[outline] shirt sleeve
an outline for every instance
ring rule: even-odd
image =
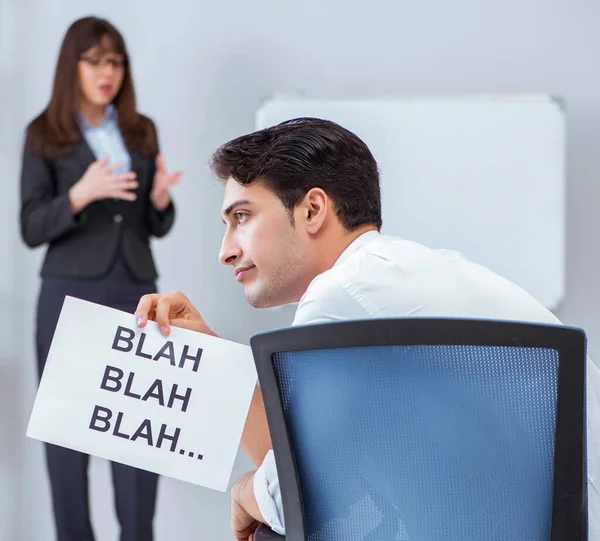
[[[588,517],[589,541],[600,541],[600,368],[588,357],[587,366],[587,440],[588,484]]]
[[[281,535],[285,535],[285,527],[282,504],[279,482],[273,451],[271,449],[267,454],[262,464],[255,473],[253,485],[254,494],[261,513],[266,522],[272,530]]]

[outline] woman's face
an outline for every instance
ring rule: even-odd
[[[121,88],[125,72],[124,58],[112,49],[108,38],[103,38],[100,44],[92,47],[82,54],[78,63],[79,82],[83,106],[88,105],[99,107],[104,107],[113,101]]]

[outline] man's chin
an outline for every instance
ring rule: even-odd
[[[278,306],[278,304],[265,302],[264,300],[259,297],[254,297],[246,295],[246,299],[249,304],[253,307],[259,309],[271,308],[277,306]]]
[[[245,289],[245,297],[248,303],[253,307],[259,309],[271,308],[280,306],[284,303],[279,302],[263,292],[258,291],[254,291],[249,285]]]

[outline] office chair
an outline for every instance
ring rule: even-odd
[[[587,539],[585,436],[585,381],[586,337],[582,330],[560,326],[500,321],[432,318],[400,318],[307,325],[257,334],[251,340],[270,429],[282,495],[287,541],[570,541]],[[262,525],[256,533],[255,541],[284,539]]]

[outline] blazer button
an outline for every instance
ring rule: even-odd
[[[115,215],[114,215],[113,219],[115,223],[121,223],[123,218],[121,214],[117,214]]]

